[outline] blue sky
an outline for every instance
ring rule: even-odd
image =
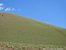
[[[0,0],[0,13],[1,11],[5,12],[9,12],[17,14],[30,18],[43,22],[51,24],[57,26],[64,28],[66,28],[66,0]]]

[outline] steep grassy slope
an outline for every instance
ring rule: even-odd
[[[43,23],[29,19],[22,17],[7,13],[0,13],[0,41],[3,42],[1,41],[6,42],[4,41],[13,42],[25,43],[32,44],[37,44],[50,45],[59,45],[57,46],[61,45],[64,46],[65,45],[66,47],[66,29],[61,28],[54,26],[53,26]]]

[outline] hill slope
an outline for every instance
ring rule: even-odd
[[[37,44],[50,45],[63,45],[64,46],[65,45],[66,47],[66,29],[61,28],[54,26],[43,23],[29,19],[22,17],[14,15],[15,14],[3,13],[1,11],[0,16],[0,41],[3,42],[1,41],[6,42],[4,41],[12,42],[16,42],[23,43],[21,42],[31,44]]]

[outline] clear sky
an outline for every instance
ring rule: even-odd
[[[31,18],[39,21],[48,23],[54,25],[61,27],[66,28],[66,0],[0,0],[0,13],[2,11],[6,12],[10,12],[15,13],[20,15],[25,16],[29,18]]]

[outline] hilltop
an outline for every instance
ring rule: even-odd
[[[55,26],[40,22],[27,18],[13,14],[8,13],[0,12],[0,41],[3,42],[7,42],[5,41],[12,42],[24,43],[31,44],[36,44],[40,45],[38,44],[49,45],[56,45],[61,46],[59,45],[64,46],[66,46],[66,29]]]

